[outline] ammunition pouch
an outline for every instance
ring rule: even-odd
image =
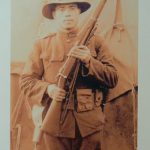
[[[103,98],[103,94],[102,91],[98,90],[86,89],[78,89],[77,88],[76,93],[77,106],[76,108],[77,112],[81,112],[93,110],[95,107],[99,107],[101,104]]]

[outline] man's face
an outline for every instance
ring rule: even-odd
[[[80,13],[80,9],[78,8],[77,4],[59,4],[58,6],[57,4],[53,13],[53,16],[54,18],[57,22],[60,28],[63,29],[67,30],[75,28],[77,25]]]

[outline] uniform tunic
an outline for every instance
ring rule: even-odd
[[[46,132],[55,136],[62,137],[75,138],[75,123],[78,126],[81,136],[84,137],[101,130],[104,124],[105,118],[100,106],[100,103],[103,98],[102,88],[112,88],[116,86],[118,79],[117,71],[113,63],[113,59],[109,52],[107,44],[104,42],[103,38],[98,36],[94,35],[91,39],[87,45],[91,52],[92,57],[88,66],[82,64],[80,70],[77,80],[76,85],[76,90],[79,91],[80,95],[79,99],[85,103],[86,111],[78,111],[78,104],[76,109],[74,101],[72,101],[67,115],[64,123],[62,124],[61,129],[52,133],[49,132],[49,125],[53,122],[47,122],[46,127],[42,130]],[[45,105],[50,104],[51,100],[46,93],[47,88],[49,84],[57,84],[57,76],[60,69],[64,63],[67,57],[68,52],[75,43],[77,39],[77,33],[76,31],[68,33],[59,32],[55,34],[45,37],[36,41],[34,47],[27,63],[25,66],[20,82],[21,89],[27,97],[31,105],[37,104],[41,105]],[[92,97],[93,102],[88,103],[88,100]],[[89,94],[90,90],[94,91],[91,95]],[[92,94],[97,92],[96,98]]]

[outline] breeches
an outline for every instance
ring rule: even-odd
[[[83,138],[79,135],[75,136],[77,137],[73,139],[69,138],[55,137],[50,135],[46,133],[43,133],[40,143],[37,144],[35,150],[101,150],[101,144],[102,132],[97,132]]]

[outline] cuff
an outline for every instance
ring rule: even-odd
[[[42,86],[41,84],[41,89],[39,93],[36,95],[36,99],[38,100],[38,104],[44,106],[47,104],[50,99],[47,93],[47,88],[49,84],[49,83],[41,81],[42,83],[41,82]]]

